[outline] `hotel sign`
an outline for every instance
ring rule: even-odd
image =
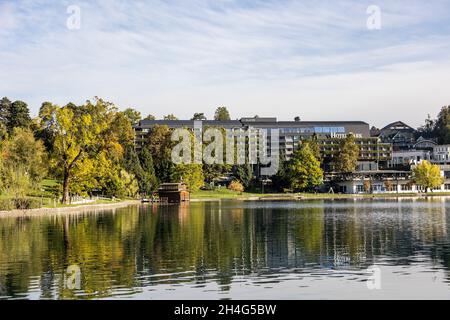
[[[331,138],[344,139],[348,137],[349,134],[343,133],[330,133],[332,134],[328,137]],[[360,134],[350,133],[356,138],[361,138],[363,137],[362,134]]]

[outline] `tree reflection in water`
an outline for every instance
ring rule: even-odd
[[[76,214],[27,218],[0,218],[0,297],[33,297],[42,299],[71,298],[83,299],[108,297],[118,295],[132,295],[150,287],[157,290],[159,285],[181,285],[189,283],[201,287],[213,282],[223,291],[229,291],[234,278],[239,277],[254,279],[276,277],[281,273],[298,274],[339,270],[362,270],[379,261],[386,264],[407,266],[413,264],[417,257],[425,255],[436,266],[446,272],[447,282],[450,265],[450,241],[448,233],[447,200],[380,199],[376,200],[356,200],[293,202],[237,202],[231,201],[196,203],[179,206],[134,206],[123,209]],[[69,270],[80,269],[79,287],[70,286],[67,279],[74,276]]]

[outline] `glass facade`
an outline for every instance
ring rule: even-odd
[[[318,134],[323,133],[327,134],[332,133],[344,133],[346,132],[344,127],[314,127],[314,133]]]

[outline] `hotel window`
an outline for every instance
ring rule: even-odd
[[[374,185],[373,188],[374,191],[382,191],[383,187],[380,185]]]
[[[364,185],[357,185],[356,188],[356,192],[361,193],[359,192],[364,192],[365,190],[364,189]]]
[[[403,184],[402,186],[401,184],[401,190],[404,191],[410,191],[412,190],[412,186],[410,185]]]
[[[450,184],[445,184],[445,190],[450,190]]]
[[[323,131],[321,127],[315,127],[314,129],[315,133],[322,133]]]
[[[314,132],[317,133],[345,133],[345,128],[343,127],[314,127]]]

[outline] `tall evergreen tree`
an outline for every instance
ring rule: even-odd
[[[139,158],[133,146],[129,144],[124,151],[123,162],[122,167],[128,172],[134,175],[138,181],[139,186],[139,190],[141,193],[145,193],[144,174]]]
[[[446,106],[441,109],[441,110],[436,121],[435,126],[434,132],[436,137],[438,138],[438,142],[441,144],[449,144],[450,142],[450,106]]]
[[[247,189],[251,186],[254,179],[252,166],[249,164],[245,164],[243,165],[237,165],[233,166],[232,173],[233,175],[236,179],[237,180],[242,183],[245,188],[246,189]]]
[[[141,186],[141,191],[147,194],[151,193],[157,189],[158,183],[156,176],[153,162],[153,158],[150,152],[147,147],[144,147],[142,151],[140,152],[139,157],[142,170]]]
[[[279,163],[279,168],[277,173],[272,178],[271,177],[274,188],[275,188],[279,191],[284,191],[282,190],[290,187],[289,167],[289,163],[286,159],[286,157],[284,154],[280,154]]]

